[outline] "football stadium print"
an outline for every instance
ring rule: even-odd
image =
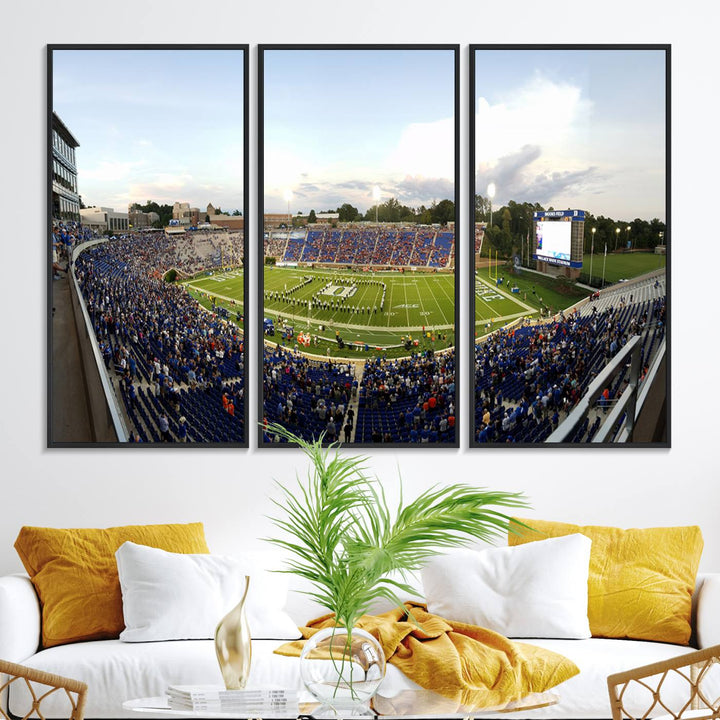
[[[261,446],[279,445],[284,439],[271,431],[274,423],[304,438],[359,445],[420,446],[457,446],[456,417],[456,151],[457,47],[388,48],[260,47],[262,196],[261,315]],[[434,88],[431,102],[417,89],[418,77]],[[342,86],[343,101],[331,96]]]
[[[470,208],[474,239],[469,258],[474,320],[470,344],[474,389],[470,447],[626,445],[668,446],[669,442],[669,375],[666,369],[667,299],[666,257],[669,240],[665,217],[669,206],[667,130],[669,47],[563,49],[475,46],[471,50],[473,188]]]
[[[51,263],[48,295],[50,307],[48,441],[50,446],[134,444],[247,446],[244,277],[246,180],[245,47],[123,48],[57,46],[49,48],[50,115],[49,172]]]
[[[104,446],[207,447],[290,447],[285,434],[356,447],[460,447],[460,435],[471,449],[559,447],[670,447],[669,320],[669,46],[469,46],[469,135],[460,151],[460,47],[455,45],[258,45],[257,103],[248,109],[248,45],[131,46],[57,45],[48,47],[48,445],[52,447]],[[256,277],[248,278],[249,112],[257,113],[257,212],[250,217]],[[459,169],[466,158],[470,168],[463,221],[458,217]],[[248,389],[247,318],[258,368]],[[460,327],[460,268],[470,302],[465,327]],[[458,385],[462,362],[469,382]]]

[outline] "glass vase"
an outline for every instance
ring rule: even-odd
[[[215,631],[215,649],[226,690],[245,689],[250,672],[252,651],[251,646],[251,636],[245,612],[245,603],[249,589],[250,577],[245,575],[245,589],[240,601],[218,624]]]
[[[362,629],[353,628],[348,632],[347,628],[336,627],[321,629],[307,640],[300,657],[300,668],[303,684],[322,706],[312,713],[314,717],[323,716],[336,717],[367,714],[370,701],[377,691],[385,675],[386,662],[382,647],[376,638]]]

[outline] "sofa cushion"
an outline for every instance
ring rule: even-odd
[[[208,552],[202,523],[180,524],[115,527],[106,529],[62,529],[31,527],[22,528],[15,543],[15,547],[37,591],[42,608],[42,646],[48,647],[71,642],[118,637],[124,626],[121,594],[114,552],[127,540],[173,552],[202,553]]]
[[[505,636],[517,638],[590,638],[590,631],[587,614],[588,602],[588,576],[591,541],[583,535],[575,534],[516,547],[498,547],[476,551],[467,549],[459,550],[431,559],[421,571],[428,610],[439,616],[490,629]]]
[[[245,576],[251,577],[245,605],[245,611],[252,637],[256,639],[294,639],[300,637],[298,627],[283,610],[287,594],[285,577],[257,569],[248,559],[217,555],[172,553],[126,541],[116,552],[118,571],[122,593],[125,628],[120,635],[121,641],[130,642],[194,639],[212,639],[218,622],[239,602],[245,591]]]
[[[37,594],[28,576],[24,574],[18,574],[0,577],[0,658],[6,661],[17,663],[36,653],[40,644],[41,613]]]
[[[563,523],[523,519],[534,530],[528,530],[518,526],[509,535],[509,544],[513,545],[576,533],[586,535],[592,542],[588,588],[588,616],[593,636],[616,638],[624,637],[687,645],[691,634],[691,600],[703,545],[701,531],[697,526],[634,529],[594,526],[581,526]]]
[[[123,643],[117,639],[67,645],[44,650],[26,661],[27,665],[48,672],[69,676],[87,682],[89,686],[85,716],[89,720],[104,718],[138,718],[137,713],[122,707],[124,701],[143,697],[162,696],[169,684],[222,684],[212,641],[203,640],[149,643]],[[601,639],[585,640],[536,640],[533,644],[563,655],[576,663],[582,672],[552,690],[560,697],[557,705],[531,711],[529,718],[609,718],[610,710],[606,681],[608,674],[669,658],[691,650],[673,645],[640,641]],[[274,654],[278,641],[254,641],[250,686],[268,684],[297,689],[305,699],[297,659]],[[405,690],[418,688],[393,665],[388,665],[385,681],[381,687],[382,695],[391,697]],[[10,710],[21,717],[28,699],[24,686],[16,683],[10,689]],[[48,719],[68,717],[61,695],[43,702]],[[688,693],[686,688],[678,690],[674,702],[680,702]]]

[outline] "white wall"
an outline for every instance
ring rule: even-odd
[[[713,34],[718,26],[717,4],[609,1],[587,4],[555,1],[481,4],[475,0],[397,2],[317,0],[276,0],[262,4],[229,0],[201,5],[183,0],[150,3],[131,0],[115,6],[112,22],[101,21],[88,0],[68,0],[55,6],[36,0],[13,4],[11,21],[5,23],[1,51],[3,72],[1,197],[3,225],[1,386],[2,495],[0,499],[0,573],[21,569],[12,544],[22,524],[64,527],[203,520],[212,551],[231,552],[270,531],[262,516],[271,509],[267,499],[273,477],[288,482],[302,459],[296,452],[219,450],[45,450],[46,387],[45,250],[45,43],[85,42],[247,42],[251,44],[252,109],[256,99],[254,45],[273,42],[427,42],[460,43],[462,56],[462,141],[467,147],[467,44],[482,42],[673,42],[673,82],[672,433],[671,451],[625,450],[468,450],[464,425],[460,451],[373,451],[370,465],[387,483],[394,482],[400,466],[408,495],[436,481],[462,480],[492,487],[525,491],[538,518],[624,526],[700,524],[706,540],[702,568],[720,570],[720,476],[716,364],[718,296],[713,279],[702,276],[703,268],[716,261],[718,138],[717,86],[718,50]],[[468,167],[463,152],[461,199],[462,247],[467,247],[466,206]],[[463,268],[461,321],[468,322],[468,288]],[[251,186],[250,238],[256,237],[256,192]],[[37,207],[37,216],[11,222],[19,207]],[[250,294],[257,290],[253,248]],[[469,388],[469,368],[463,363],[462,389]],[[459,415],[468,418],[469,402],[463,398]],[[432,88],[417,87],[432,103]],[[255,390],[250,391],[250,408],[256,407]],[[255,167],[258,152],[252,148],[251,169]],[[253,351],[250,377],[257,376]],[[250,137],[257,133],[253,116]]]

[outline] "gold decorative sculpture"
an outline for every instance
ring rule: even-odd
[[[244,607],[249,588],[250,576],[245,576],[245,588],[241,601],[218,623],[215,633],[215,649],[226,689],[232,690],[245,688],[250,673],[251,661],[251,637]]]

